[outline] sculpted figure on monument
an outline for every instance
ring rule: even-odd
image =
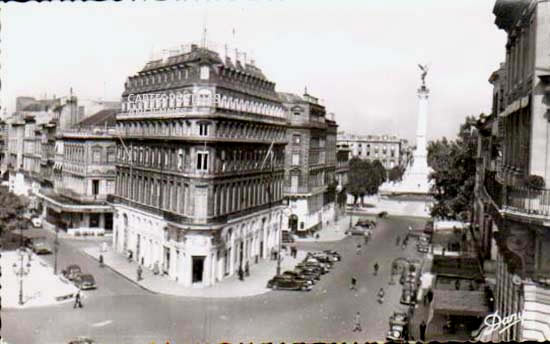
[[[428,65],[424,65],[418,64],[418,66],[421,70],[422,72],[421,74],[422,86],[425,86],[425,78],[427,74],[428,70]]]

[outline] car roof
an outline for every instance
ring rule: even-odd
[[[94,278],[92,274],[85,273],[87,274],[80,274],[79,277],[82,278],[92,278],[92,279]]]
[[[67,269],[72,268],[79,268],[80,270],[80,266],[76,264],[71,264],[67,266]]]

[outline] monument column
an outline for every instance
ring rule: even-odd
[[[419,110],[417,122],[416,143],[417,146],[415,152],[415,156],[422,156],[426,157],[427,155],[426,139],[427,123],[428,105],[429,89],[422,85],[418,90],[419,106]]]

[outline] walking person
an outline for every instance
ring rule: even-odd
[[[361,245],[359,242],[357,245],[356,254],[359,255],[361,254]]]
[[[350,285],[350,290],[357,290],[356,285],[357,285],[357,281],[354,275],[353,277],[352,275]]]
[[[379,292],[378,293],[378,301],[381,305],[383,303],[384,299],[385,293],[383,289],[384,288],[380,288]]]
[[[374,267],[374,275],[376,276],[378,272],[379,268],[379,266],[377,262],[375,262]]]
[[[142,280],[142,275],[143,271],[141,265],[138,265],[137,272],[136,270],[137,274],[137,280],[138,282]]]
[[[427,293],[428,304],[429,303],[431,303],[433,299],[433,293],[431,289],[429,289]]]
[[[423,320],[419,326],[420,334],[420,339],[421,341],[425,341],[426,328],[426,324],[424,320]]]
[[[398,235],[396,239],[396,246],[399,246],[401,239],[399,235]]]
[[[356,314],[354,319],[355,323],[353,330],[353,332],[360,332],[362,331],[361,324],[360,312],[358,311]]]
[[[79,307],[77,308],[82,308],[83,306],[81,300],[81,292],[80,287],[75,295],[75,299],[73,307],[73,309]]]
[[[238,272],[238,276],[240,281],[244,281],[244,270],[243,272],[242,266],[239,266]]]
[[[245,264],[245,276],[248,277],[250,276],[249,266],[249,262],[247,261]]]

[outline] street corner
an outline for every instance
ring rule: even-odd
[[[22,250],[3,252],[1,262],[2,270],[3,304],[4,308],[18,308],[16,309],[44,306],[49,306],[69,302],[78,290],[75,286],[62,280],[59,276],[54,275],[52,267],[47,264],[41,257],[31,254]]]

